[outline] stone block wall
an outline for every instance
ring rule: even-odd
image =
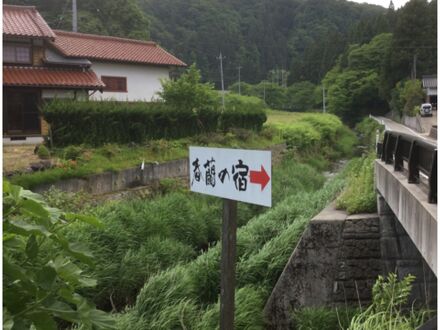
[[[421,304],[427,304],[435,308],[436,304],[437,280],[412,241],[381,196],[378,201],[378,214],[368,214],[348,215],[344,212],[337,210],[331,205],[325,209],[311,221],[294,250],[267,302],[264,311],[269,329],[294,329],[291,318],[293,310],[308,307],[359,305],[367,306],[371,301],[373,286],[378,276],[394,272],[401,278],[408,274],[416,275],[416,280],[413,286],[411,301],[415,300]]]
[[[340,244],[337,267],[337,275],[334,280],[334,292],[331,303],[334,304],[345,304],[343,303],[356,304],[360,303],[367,304],[371,299],[371,289],[378,275],[382,273],[382,268],[380,246],[380,232],[379,219],[376,214],[362,214],[358,215],[347,216],[344,222],[340,239]]]

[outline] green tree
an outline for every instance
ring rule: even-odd
[[[92,217],[65,213],[57,209],[48,207],[42,200],[40,196],[17,186],[12,185],[5,181],[3,188],[3,329],[58,329],[57,320],[61,319],[88,328],[109,329],[114,328],[114,319],[102,311],[97,310],[93,304],[88,301],[77,292],[81,288],[89,288],[96,285],[96,281],[83,271],[84,264],[93,266],[92,256],[85,247],[75,242],[70,241],[63,235],[63,231],[74,221],[83,221],[96,226],[101,226],[100,222]]]
[[[397,13],[396,27],[393,32],[393,38],[390,52],[387,56],[384,74],[384,84],[385,94],[389,94],[391,90],[399,80],[405,79],[411,77],[414,60],[416,62],[417,78],[425,74],[432,74],[436,72],[437,68],[437,1],[417,0],[411,0],[401,9]]]
[[[202,83],[200,71],[197,69],[196,64],[192,64],[185,73],[182,74],[180,78],[174,81],[169,79],[162,80],[162,91],[157,94],[165,101],[165,103],[175,107],[180,108],[196,110],[200,110],[207,107],[215,107],[218,105],[217,96],[212,84],[208,83]]]
[[[421,84],[421,80],[408,80],[398,82],[392,92],[392,97],[390,103],[391,108],[393,112],[402,116],[403,114],[411,116],[415,116],[414,109],[415,107],[419,107],[424,100],[426,96]]]
[[[104,1],[78,1],[78,32],[116,36],[147,40],[149,39],[149,21],[140,8],[136,0],[108,0]],[[72,25],[70,1],[46,0],[10,0],[6,3],[20,5],[31,5],[36,6],[51,28],[58,29],[71,30]]]
[[[288,87],[286,92],[287,102],[287,108],[291,111],[297,111],[301,112],[306,111],[312,109],[315,103],[314,94],[316,86],[313,83],[306,81],[302,82],[296,83]]]

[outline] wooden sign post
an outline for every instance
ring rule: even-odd
[[[223,198],[222,248],[221,257],[221,283],[220,306],[220,330],[234,330],[234,325],[235,271],[236,257],[237,206],[238,201],[271,207],[271,151],[264,151],[195,147],[190,147],[189,158],[190,187],[191,191]]]
[[[229,330],[234,329],[234,316],[235,282],[236,247],[237,214],[237,202],[233,200],[224,199],[223,207],[222,240],[221,263],[221,284],[220,307],[220,330]]]

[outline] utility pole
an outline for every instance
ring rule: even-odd
[[[323,94],[322,93],[323,103],[323,113],[326,113],[326,107],[325,92],[325,88],[323,84],[322,90]]]
[[[416,69],[417,61],[417,54],[414,54],[413,56],[413,60],[412,75],[412,79],[415,80],[417,76],[416,73],[417,73]]]
[[[222,111],[226,110],[225,109],[224,91],[224,86],[223,71],[223,67],[222,63],[224,58],[226,57],[222,56],[222,55],[221,51],[219,57],[216,58],[219,60],[220,60],[220,69],[221,79],[222,97]]]
[[[240,66],[238,66],[238,87],[239,95],[241,95],[241,79],[240,72],[242,67]]]
[[[77,32],[77,4],[76,0],[72,0],[72,30],[73,32]]]

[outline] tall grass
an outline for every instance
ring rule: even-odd
[[[134,303],[136,296],[146,281],[160,271],[192,260],[220,239],[222,208],[221,200],[211,197],[180,190],[171,192],[148,201],[137,199],[128,201],[110,202],[98,207],[87,209],[105,223],[105,229],[93,229],[86,225],[72,226],[67,234],[86,244],[94,251],[97,267],[92,270],[98,281],[97,288],[86,293],[99,306],[104,309],[120,311],[125,305]],[[272,184],[273,204],[276,205],[288,196],[300,191],[311,193],[323,185],[325,178],[313,168],[307,165],[299,164],[290,157],[286,157],[273,171],[274,176]],[[217,300],[219,281],[218,266],[219,250],[210,250],[194,262],[191,278],[197,291],[194,295],[204,302],[211,303]],[[256,248],[281,230],[280,224],[272,222],[261,222],[249,227],[250,231],[242,236],[239,243],[239,250]],[[239,202],[238,215],[238,227],[246,225],[250,219],[266,210],[262,207]],[[52,201],[59,201],[51,193],[48,197]],[[61,203],[66,203],[66,198],[60,198]]]
[[[374,330],[378,329],[395,330],[411,330],[419,328],[422,325],[435,313],[426,309],[418,310],[413,308],[407,309],[406,306],[408,304],[411,291],[412,283],[416,277],[408,275],[399,282],[396,274],[390,273],[386,278],[379,276],[373,288],[373,302],[367,309],[357,315],[352,319],[348,330]]]
[[[333,179],[318,191],[308,193],[300,192],[291,195],[270,210],[251,219],[248,224],[238,229],[237,236],[237,278],[236,301],[236,328],[263,328],[262,308],[270,291],[280,274],[292,250],[297,243],[309,219],[323,208],[342,189],[343,180],[340,176]],[[134,307],[119,319],[119,329],[138,329],[142,328],[166,329],[171,319],[178,328],[215,329],[218,324],[218,308],[220,273],[220,245],[215,245],[196,259],[184,265],[179,265],[157,274],[149,278],[140,292]],[[182,308],[183,301],[190,307],[190,312],[185,314],[185,319],[176,315],[176,311]],[[159,322],[163,319],[167,324]]]
[[[344,209],[351,214],[356,213],[375,212],[377,207],[376,202],[376,194],[374,186],[374,161],[375,157],[374,153],[370,153],[370,155],[355,159],[350,162],[347,172],[347,185],[343,192],[337,201],[337,208]]]
[[[295,329],[300,330],[346,330],[350,324],[351,320],[359,311],[355,308],[341,307],[336,307],[332,308],[328,307],[318,307],[316,308],[305,308],[297,310],[293,313],[292,317],[295,325]]]

